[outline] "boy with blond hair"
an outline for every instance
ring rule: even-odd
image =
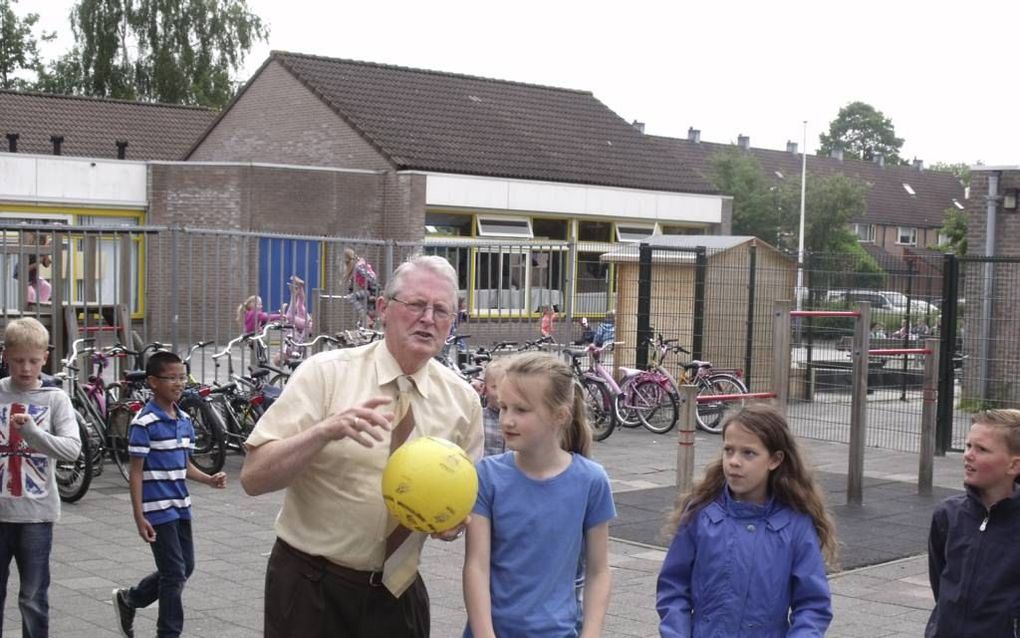
[[[50,582],[49,563],[54,523],[60,517],[60,503],[55,474],[56,461],[75,461],[82,447],[70,398],[60,388],[42,387],[40,375],[48,355],[49,333],[37,319],[24,318],[10,321],[4,331],[4,356],[11,376],[0,380],[0,556],[0,609],[5,601],[11,558],[16,561],[20,578],[19,607],[22,619],[22,634],[27,637],[45,637],[48,633],[48,587]]]
[[[505,376],[506,359],[494,358],[486,368],[484,378],[485,406],[483,413],[484,457],[503,453],[505,449],[505,444],[502,434],[500,423],[499,391],[498,386]]]
[[[1020,555],[1016,545],[1020,535],[1020,409],[1000,409],[980,412],[973,417],[963,456],[966,493],[944,500],[934,511],[929,539],[929,576],[936,603],[925,631],[926,638],[946,637],[959,638],[1020,635]]]

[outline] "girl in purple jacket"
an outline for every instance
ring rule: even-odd
[[[751,404],[727,416],[723,428],[723,449],[721,457],[707,468],[704,479],[688,493],[679,496],[666,530],[675,534],[658,579],[657,602],[662,638],[697,637],[823,637],[832,617],[831,597],[825,573],[826,562],[836,565],[836,539],[834,526],[810,471],[803,462],[794,439],[780,412],[765,404]]]

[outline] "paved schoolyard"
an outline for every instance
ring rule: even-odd
[[[186,620],[185,635],[224,637],[259,636],[261,632],[262,589],[266,560],[274,538],[272,525],[280,500],[279,494],[253,498],[244,495],[237,481],[241,457],[229,456],[227,468],[231,480],[226,490],[218,491],[193,483],[197,568],[185,591]],[[151,554],[134,530],[126,485],[111,465],[80,503],[65,506],[63,519],[56,528],[52,559],[51,636],[82,638],[115,636],[110,590],[135,582],[153,568]],[[932,603],[926,575],[926,559],[923,555],[831,576],[836,617],[829,636],[919,636]],[[613,539],[610,548],[614,583],[604,636],[657,636],[654,602],[655,579],[664,554],[660,548]],[[657,436],[642,430],[621,430],[596,447],[595,457],[608,469],[616,493],[633,492],[672,485],[675,479],[676,433]],[[432,599],[433,635],[440,638],[459,636],[465,619],[460,584],[463,543],[428,542],[422,566]],[[866,474],[878,482],[915,480],[917,460],[915,455],[867,448]],[[845,445],[804,440],[803,444],[819,470],[835,474],[846,473],[847,449]],[[958,454],[936,460],[936,485],[956,489],[963,478]],[[16,603],[17,575],[13,567],[5,610],[5,636],[21,634]],[[696,450],[698,468],[718,451],[718,437],[698,434]],[[154,636],[155,607],[138,612],[136,636]],[[875,524],[874,535],[883,535],[881,524]]]

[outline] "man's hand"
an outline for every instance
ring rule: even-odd
[[[136,519],[136,524],[139,535],[146,543],[153,543],[156,539],[156,532],[150,523],[143,517]]]
[[[435,533],[431,535],[432,538],[449,542],[459,539],[465,532],[467,525],[470,521],[471,518],[469,514],[462,523],[455,527],[444,532]]]
[[[329,440],[338,440],[346,438],[350,438],[365,447],[373,447],[375,442],[381,442],[385,439],[381,431],[389,431],[392,427],[393,413],[380,413],[375,408],[391,403],[392,399],[382,396],[378,396],[368,400],[361,404],[338,413],[320,424],[324,436]]]

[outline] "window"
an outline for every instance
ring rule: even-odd
[[[534,234],[532,228],[531,219],[523,217],[490,217],[478,216],[477,220],[478,228],[478,236],[483,237],[533,238]]]
[[[898,228],[898,235],[897,244],[913,246],[916,245],[917,237],[917,229],[914,227],[901,227]]]
[[[565,220],[536,219],[532,220],[534,236],[538,238],[553,240],[566,240],[568,237],[568,222]]]
[[[426,213],[425,221],[426,229],[426,234],[432,236],[460,236],[469,237],[471,233],[472,216],[442,213],[431,213]]]
[[[956,199],[954,197],[953,202],[954,206],[959,210],[964,210],[964,205]]]
[[[708,229],[700,227],[673,225],[662,224],[661,229],[663,235],[671,235],[675,236],[680,235],[705,235]]]
[[[627,224],[616,224],[617,237],[617,241],[621,242],[636,243],[656,233],[656,224],[627,223]]]
[[[915,191],[911,186],[911,185],[905,182],[902,185],[905,191],[911,196],[916,196],[916,192]]]
[[[612,242],[613,232],[612,224],[608,222],[578,221],[578,241],[593,242]]]
[[[856,223],[852,225],[853,231],[857,237],[859,242],[874,243],[875,241],[876,232],[875,225],[869,224],[862,224]]]

